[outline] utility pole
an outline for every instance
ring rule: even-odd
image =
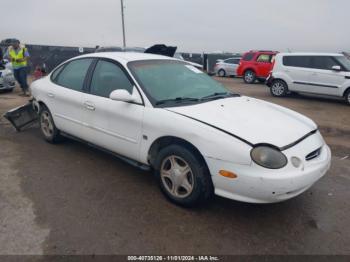
[[[126,46],[125,31],[124,15],[124,7],[123,0],[119,0],[121,1],[121,12],[122,22],[123,38],[123,48],[127,47]]]

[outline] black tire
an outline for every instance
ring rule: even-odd
[[[200,157],[196,155],[193,151],[184,146],[176,145],[171,145],[162,149],[161,149],[157,156],[154,167],[156,176],[163,194],[172,202],[178,205],[186,207],[192,207],[200,204],[210,199],[213,194],[213,185],[209,171],[206,165]],[[169,178],[163,176],[161,170],[169,163],[173,163],[168,159],[173,157],[178,158],[190,167],[190,172],[189,170],[186,176],[186,180],[189,181],[188,176],[189,174],[191,178],[190,186],[192,184],[192,189],[190,193],[186,190],[188,194],[187,196],[174,196],[175,193],[171,193],[169,187],[175,187]],[[182,175],[174,172],[172,176],[176,178]],[[179,186],[178,189],[186,189]],[[168,170],[171,173],[172,168]],[[180,193],[177,189],[175,191]],[[182,168],[182,165],[178,166]]]
[[[344,97],[347,104],[350,105],[350,87],[345,93]]]
[[[254,71],[250,70],[246,70],[243,77],[245,83],[250,84],[254,84],[256,80],[256,75]]]
[[[277,97],[283,97],[287,95],[288,93],[288,85],[283,80],[277,79],[273,81],[270,88],[271,95]]]
[[[53,144],[57,143],[62,141],[62,137],[60,134],[60,132],[56,127],[53,120],[52,115],[48,108],[42,104],[41,109],[39,115],[39,119],[40,129],[43,136],[46,141]]]
[[[226,71],[224,69],[220,69],[218,72],[218,76],[223,77],[227,76],[226,75]]]

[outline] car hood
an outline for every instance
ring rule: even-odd
[[[316,125],[313,121],[302,115],[291,110],[260,100],[243,96],[241,97],[235,97],[212,101],[195,105],[176,107],[169,107],[167,110],[177,113],[208,125],[219,129],[251,144],[261,144],[259,143],[270,144],[282,148],[297,141],[309,133],[317,129]]]

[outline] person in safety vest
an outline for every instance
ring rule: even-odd
[[[30,56],[28,51],[26,47],[22,45],[20,45],[20,41],[19,40],[15,40],[12,45],[8,48],[7,55],[9,59],[12,64],[14,75],[15,78],[19,84],[23,92],[24,93],[20,95],[29,96],[27,93],[28,92],[27,73],[28,60]]]

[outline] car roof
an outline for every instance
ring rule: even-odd
[[[126,63],[134,61],[147,60],[178,60],[171,57],[164,56],[160,55],[150,54],[145,53],[129,52],[102,52],[100,53],[93,53],[80,56],[74,58],[74,59],[79,58],[87,57],[108,58],[122,62]]]
[[[278,51],[264,50],[251,50],[247,52],[244,54],[253,53],[261,53],[274,54],[278,53]]]
[[[323,53],[307,52],[297,52],[293,53],[279,53],[278,56],[343,56],[343,54],[337,53]]]

